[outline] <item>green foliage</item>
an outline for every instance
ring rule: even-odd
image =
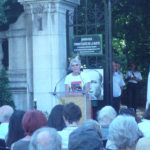
[[[17,0],[0,0],[0,30],[7,30],[9,26],[9,24],[10,24],[16,21],[18,17],[23,11],[23,6],[18,3]]]
[[[7,9],[4,5],[6,0],[0,0],[0,24],[5,24],[7,22],[7,18],[5,16],[5,10]]]
[[[14,107],[14,104],[12,99],[12,95],[9,89],[9,82],[7,74],[5,70],[1,70],[0,73],[0,106],[5,105],[10,105]]]
[[[149,0],[125,0],[121,1],[117,0],[117,2],[113,5],[112,6],[112,22],[113,42],[113,52],[114,58],[116,55],[122,64],[123,64],[124,70],[127,70],[128,65],[132,62],[136,62],[138,64],[139,68],[139,69],[142,73],[145,83],[146,81],[148,72],[148,68],[150,61],[150,29],[149,31],[150,23],[150,11],[149,13],[150,5]],[[120,44],[120,41],[124,41],[125,45],[123,48]]]

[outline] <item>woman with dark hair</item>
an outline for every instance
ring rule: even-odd
[[[66,126],[66,128],[65,128],[61,131],[58,132],[62,138],[62,149],[68,149],[68,142],[70,133],[74,131],[76,129],[77,129],[79,121],[82,116],[81,110],[79,106],[73,103],[69,103],[65,105],[63,111],[63,115]]]
[[[25,112],[20,110],[16,110],[12,115],[9,122],[8,134],[6,142],[7,147],[10,147],[12,143],[13,143],[22,138],[25,136],[24,130],[22,126],[22,119],[25,113]]]
[[[137,70],[137,65],[134,63],[132,63],[131,66],[131,70],[127,72],[125,78],[126,82],[128,82],[127,87],[127,96],[128,94],[127,100],[127,104],[128,108],[134,108],[134,109],[136,113],[137,101],[138,96],[137,98],[139,88],[138,84],[142,79],[141,73],[138,71]]]
[[[130,115],[136,118],[136,114],[133,108],[121,108],[119,112],[120,115]]]
[[[63,117],[63,110],[64,106],[62,105],[56,105],[52,110],[49,116],[48,121],[48,126],[54,128],[59,131],[60,131],[65,127],[66,127]]]
[[[40,127],[47,126],[47,120],[45,116],[41,111],[36,110],[32,110],[27,112],[26,112],[24,116],[23,115],[22,125],[26,135],[25,137],[12,144],[11,149],[12,150],[29,150],[29,145],[31,137],[34,131],[40,128]]]

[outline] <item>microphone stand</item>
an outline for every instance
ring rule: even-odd
[[[60,81],[59,79],[55,86],[54,90],[52,94],[55,96],[57,95],[56,91],[57,89],[57,85],[68,75],[64,75],[61,79],[60,77]]]

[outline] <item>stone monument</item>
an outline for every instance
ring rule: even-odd
[[[13,96],[17,109],[21,109],[28,110],[33,108],[33,101],[36,101],[37,109],[44,111],[50,112],[51,108],[58,103],[56,98],[52,94],[54,90],[56,85],[57,85],[57,91],[64,91],[64,84],[57,84],[59,80],[66,74],[67,63],[66,52],[66,14],[67,10],[73,13],[75,7],[81,2],[78,0],[18,0],[24,7],[24,11],[18,19],[14,24],[10,25],[9,30],[4,34],[8,38],[9,48],[9,66],[8,70],[10,82],[11,82],[10,86],[13,93]]]

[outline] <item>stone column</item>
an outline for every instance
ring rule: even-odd
[[[80,2],[77,0],[23,0],[19,0],[20,3],[24,5],[26,22],[27,41],[28,45],[26,48],[29,53],[31,63],[29,65],[32,69],[33,91],[33,100],[37,101],[37,109],[43,110],[49,113],[52,107],[58,103],[56,98],[50,93],[54,91],[55,86],[58,82],[66,73],[66,59],[67,61],[66,54],[66,11],[69,10],[73,12],[75,6]],[[60,92],[64,91],[63,79],[61,83],[57,85],[57,91]]]

